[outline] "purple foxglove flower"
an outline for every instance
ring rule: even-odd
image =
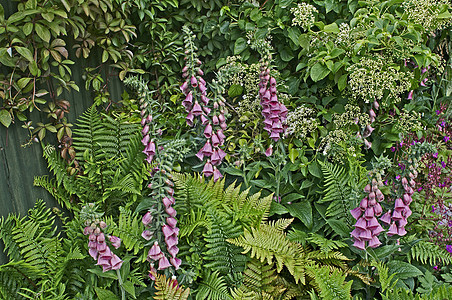
[[[405,208],[405,204],[403,202],[401,198],[397,198],[395,201],[395,207],[394,205],[395,210],[398,210],[399,211],[404,209]]]
[[[408,185],[406,189],[405,187],[406,194],[408,194],[410,196],[414,194],[414,190],[409,186]]]
[[[399,227],[403,227],[407,225],[408,222],[407,221],[405,218],[402,218],[402,219],[398,221],[398,225]]]
[[[413,98],[414,90],[412,90],[408,93],[407,100],[412,100]]]
[[[93,232],[93,228],[90,226],[86,226],[84,229],[84,233],[82,234],[87,235],[94,233]]]
[[[406,205],[409,205],[412,201],[412,199],[410,195],[406,193],[403,195],[403,200]]]
[[[209,98],[207,96],[203,95],[201,95],[201,100],[206,106],[208,104],[209,100]]]
[[[223,130],[226,130],[227,126],[226,122],[224,122],[220,124],[220,128]]]
[[[148,230],[144,230],[141,235],[145,240],[149,241],[153,236],[152,232]]]
[[[389,231],[387,233],[388,236],[396,235],[398,234],[398,230],[396,225],[395,222],[392,222],[389,228]]]
[[[355,219],[358,220],[361,215],[361,208],[359,207],[357,207],[352,210],[350,210],[350,212]]]
[[[375,198],[371,199],[368,201],[368,206],[371,207],[375,206],[377,202]]]
[[[166,213],[170,216],[173,217],[175,217],[177,213],[175,209],[174,208],[170,206],[171,207],[165,208]]]
[[[277,132],[272,131],[270,137],[271,138],[276,142],[280,139],[280,133],[275,133]]]
[[[394,210],[394,211],[391,218],[393,221],[397,221],[403,218],[403,217],[400,211],[396,210]]]
[[[272,111],[276,111],[276,113],[279,113],[280,111],[280,104],[279,106],[278,98],[276,94],[272,94],[269,101],[270,107]]]
[[[162,270],[167,268],[171,266],[168,260],[165,256],[162,256],[159,260],[159,265],[158,270]]]
[[[376,248],[380,246],[381,244],[381,243],[377,237],[378,236],[373,236],[371,240],[369,242],[369,247],[374,248]]]
[[[146,225],[150,224],[153,218],[150,212],[149,211],[143,216],[142,221],[142,222],[146,227]]]
[[[373,230],[372,231],[372,236],[377,236],[382,232],[385,230],[383,228],[380,224],[378,227]]]
[[[275,85],[276,87],[276,82],[275,78],[271,77],[270,80],[270,85],[274,87]]]
[[[412,212],[410,208],[407,205],[404,210],[403,209],[402,214],[404,218],[409,218],[407,217],[411,216]]]
[[[197,68],[197,74],[200,76],[204,75],[204,72],[199,68]]]
[[[204,136],[208,139],[212,137],[212,128],[211,124],[208,124],[205,129],[204,132]]]
[[[188,71],[189,67],[188,66],[184,66],[183,70],[182,68],[182,73],[184,73]]]
[[[373,105],[376,110],[378,110],[380,105],[379,104],[377,101],[374,101]]]
[[[99,252],[99,256],[105,259],[111,259],[111,258],[113,254],[110,249],[109,247],[105,247],[107,248],[103,251],[97,251]]]
[[[220,113],[218,117],[218,120],[221,122],[219,123],[224,123],[225,121],[225,117],[223,113]]]
[[[170,207],[172,203],[171,204],[171,200],[167,197],[164,197],[163,199],[162,197],[162,201],[165,207],[166,208]]]
[[[214,147],[218,147],[220,145],[220,141],[217,135],[216,134],[212,134],[211,139],[213,148]]]
[[[206,85],[206,81],[201,77],[199,77],[199,82],[202,83],[205,87]]]
[[[378,188],[375,190],[375,194],[378,201],[380,202],[384,200],[384,196],[382,192]]]
[[[269,89],[272,96],[273,96],[274,94],[275,96],[277,91],[275,86],[271,86],[270,89]]]
[[[214,178],[214,182],[215,182],[219,179],[223,177],[223,176],[219,170],[215,167],[214,166],[214,170],[213,174]]]
[[[375,216],[380,216],[382,213],[382,208],[380,204],[378,203],[373,207]]]
[[[207,161],[205,165],[204,164],[203,172],[202,170],[203,174],[207,177],[211,177],[209,176],[213,175],[213,167],[211,163],[209,162],[211,161]]]
[[[205,95],[206,94],[206,90],[207,90],[205,86],[205,85],[200,82],[198,87],[201,93],[201,94]]]
[[[400,236],[402,236],[406,235],[407,232],[403,226],[399,226],[401,227],[398,227],[398,233],[396,233]]]
[[[367,224],[366,220],[362,217],[360,218],[359,218],[354,226],[357,228],[359,228],[363,230],[367,229]]]
[[[375,217],[373,218],[367,222],[367,228],[371,230],[373,230],[377,228],[377,227],[381,225],[379,224],[377,219]]]
[[[370,241],[372,238],[372,232],[368,229],[361,231],[360,235],[359,236],[360,239],[364,241]]]
[[[141,132],[143,136],[148,134],[149,130],[149,125],[146,124],[143,128]]]
[[[163,254],[159,246],[157,240],[152,247],[150,249],[148,253],[148,257],[154,260],[158,260],[159,258],[163,256]]]
[[[391,223],[391,210],[390,210],[384,214],[380,219],[382,222],[388,225]]]
[[[370,220],[375,216],[373,207],[369,207],[367,208],[366,209],[364,215],[364,219],[369,220]]]
[[[97,260],[98,252],[96,248],[89,248],[89,255],[95,260]]]
[[[192,127],[193,125],[194,120],[194,116],[191,111],[190,111],[187,116],[186,118],[186,122],[188,126]]]
[[[271,97],[271,94],[269,90],[266,90],[266,91],[262,97],[263,101],[269,101]]]
[[[167,246],[168,249],[172,247],[177,245],[178,244],[178,240],[177,235],[173,234],[173,235],[166,237],[165,238],[165,242]]]
[[[177,224],[177,220],[176,219],[171,217],[167,217],[166,220],[167,224],[172,228],[174,229],[175,228]]]
[[[179,250],[180,249],[176,246],[174,246],[170,248],[169,247],[168,251],[173,258],[178,254]]]
[[[141,126],[144,126],[146,123],[146,119],[144,118],[142,118],[141,122]]]
[[[211,110],[209,107],[205,106],[203,108],[204,111],[207,115],[210,114]]]
[[[363,230],[359,228],[355,228],[351,233],[351,236],[355,239],[359,239],[359,237],[361,233]]]
[[[149,144],[150,136],[148,135],[149,134],[145,135],[141,141],[143,145],[143,146],[147,146],[148,142]]]
[[[211,156],[213,152],[212,147],[209,141],[207,140],[205,144],[201,150],[203,154],[203,155],[207,156]]]
[[[190,81],[191,81],[192,88],[193,86],[194,88],[198,86],[197,80],[195,76],[192,76]]]
[[[97,265],[99,265],[107,267],[111,267],[110,259],[112,258],[107,258],[109,259],[99,256],[97,261]]]
[[[173,235],[174,233],[174,232],[173,228],[165,224],[165,225],[162,226],[162,231],[164,235],[165,238],[167,238]]]
[[[371,185],[369,184],[367,184],[364,189],[364,190],[366,193],[370,193],[371,191]]]
[[[265,152],[266,157],[268,157],[272,155],[273,150],[273,146],[271,145],[270,145]]]
[[[366,197],[364,197],[361,201],[359,206],[363,211],[367,209],[368,205],[368,198]]]
[[[148,115],[146,118],[146,123],[151,123],[152,121],[152,115]]]
[[[224,141],[226,137],[224,134],[222,129],[218,129],[217,131],[217,135],[220,140],[220,141]],[[223,144],[222,142],[221,144]]]
[[[119,270],[121,267],[123,262],[117,255],[113,255],[113,257],[111,259],[111,269],[114,270]]]
[[[112,244],[116,250],[117,249],[120,247],[121,243],[121,239],[118,237],[114,236],[110,236],[109,239]]]
[[[371,148],[372,144],[372,143],[368,141],[365,139],[364,138],[364,142],[365,148],[366,150]]]
[[[211,157],[211,163],[214,167],[215,166],[220,164],[222,159],[221,158],[218,152],[218,149],[215,149],[213,152],[212,156]]]
[[[425,87],[426,86],[425,82],[426,83],[428,79],[426,78],[420,82],[420,86],[424,86]]]
[[[98,249],[97,248],[97,242],[95,241],[89,241],[88,246],[90,248]]]
[[[97,236],[94,234],[90,234],[89,237],[89,241],[93,241],[96,242],[97,240]]]
[[[362,250],[365,250],[365,242],[361,240],[357,239],[356,239],[353,245],[355,247]]]
[[[219,120],[217,115],[214,115],[212,119],[212,123],[215,125],[219,125]]]
[[[174,269],[178,270],[181,264],[181,260],[178,258],[170,258],[170,259],[171,264],[176,268]]]
[[[153,141],[150,141],[146,146],[144,150],[142,151],[144,154],[154,156],[155,154],[155,149],[156,151],[155,144]]]
[[[363,137],[365,138],[369,137],[374,130],[374,128],[369,125],[367,125],[363,133]]]
[[[102,233],[100,233],[97,237],[97,242],[100,243],[104,243],[105,241],[105,235]]]
[[[209,123],[209,119],[206,118],[204,114],[200,116],[201,120],[201,124],[205,126]]]
[[[187,94],[186,97],[182,103],[184,107],[185,107],[187,112],[190,111],[191,107],[193,103],[193,96],[192,92],[191,92]]]
[[[375,119],[376,117],[376,114],[374,110],[372,109],[370,109],[369,112],[369,116],[371,120],[372,123]]]
[[[220,160],[224,160],[222,159],[226,157],[226,153],[220,148],[217,149],[218,153],[218,154],[220,158]]]
[[[194,103],[193,107],[192,111],[191,111],[194,116],[198,116],[202,115],[203,112],[201,107],[198,102],[199,101],[195,101],[195,105]]]

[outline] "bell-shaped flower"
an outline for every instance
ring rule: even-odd
[[[398,211],[400,211],[404,209],[406,205],[403,202],[401,198],[397,198],[395,201],[394,209]]]
[[[373,144],[365,139],[364,140],[364,145],[366,150],[370,149],[372,145]]]
[[[169,247],[168,251],[173,258],[178,254],[179,250],[180,249],[176,246],[174,246],[170,248]]]
[[[202,108],[199,104],[198,101],[195,101],[195,104],[193,106],[192,111],[191,111],[194,116],[199,116],[203,114],[203,112]]]
[[[375,216],[380,216],[382,213],[382,208],[380,204],[378,203],[376,203],[374,207],[373,205],[374,213]]]
[[[372,236],[372,238],[369,242],[368,246],[372,248],[376,248],[380,246],[381,244],[381,243],[377,237],[378,236]]]
[[[366,208],[364,215],[364,219],[368,220],[372,220],[370,219],[374,218],[374,211],[373,207],[370,207]]]
[[[398,233],[396,233],[400,236],[402,236],[406,235],[407,231],[406,231],[404,226],[399,226],[398,229]]]
[[[397,221],[403,218],[403,217],[400,211],[396,210],[394,210],[394,211],[391,218],[393,221]]]
[[[404,218],[409,218],[407,217],[411,216],[412,212],[410,208],[407,205],[404,210],[403,209],[402,214]]]
[[[146,225],[150,224],[153,218],[151,214],[152,213],[148,211],[143,217],[142,219],[142,223],[146,226]]]
[[[214,134],[212,134],[211,138],[213,148],[214,147],[218,147],[220,145],[220,141],[217,135],[214,132]]]
[[[177,213],[175,209],[171,206],[167,208],[165,208],[166,213],[170,216],[173,217],[175,217]]]
[[[365,250],[365,241],[357,239],[355,239],[353,246],[359,249],[364,250]]]
[[[191,82],[192,87],[197,87],[198,85],[197,80],[195,76],[192,76],[190,80]]]
[[[361,233],[363,230],[359,228],[355,228],[351,233],[351,236],[355,239],[359,239],[359,237]]]
[[[165,256],[162,256],[159,260],[159,265],[158,270],[162,270],[167,268],[171,266],[171,265],[168,260]]]
[[[223,113],[221,113],[218,115],[218,119],[220,123],[222,123],[226,121],[225,117]]]
[[[96,248],[89,248],[89,255],[95,260],[97,260],[98,252]]]
[[[268,157],[272,155],[273,149],[273,145],[270,145],[265,152],[266,157]]]
[[[204,135],[207,139],[211,138],[212,134],[212,126],[213,125],[209,124],[205,127],[204,131]]]
[[[166,220],[167,224],[172,228],[175,228],[177,224],[177,220],[175,218],[171,217],[167,217]]]
[[[148,134],[149,132],[149,125],[146,124],[141,131],[141,132],[143,136]]]
[[[376,100],[373,102],[374,109],[375,108],[377,110],[378,110],[380,105],[379,104]]]
[[[222,129],[218,129],[216,134],[220,141],[220,145],[223,145],[224,143],[224,141],[226,137],[224,134]]]
[[[412,198],[409,194],[405,193],[403,196],[403,200],[406,205],[408,205],[412,202]]]
[[[198,87],[201,93],[201,94],[205,95],[206,93],[207,88],[206,88],[204,84],[200,83],[199,82],[199,87]]]
[[[159,246],[157,240],[148,252],[148,258],[150,258],[154,260],[158,260],[159,258],[163,256],[163,254]]]
[[[206,118],[204,114],[203,115],[202,114],[200,118],[201,120],[201,124],[205,126],[210,122],[208,118]]]
[[[149,241],[153,236],[152,232],[148,230],[144,230],[141,235],[145,240]]]
[[[391,223],[391,210],[390,210],[384,214],[380,219],[383,223],[387,224],[387,225]]]
[[[181,264],[181,259],[177,258],[170,258],[170,259],[171,264],[176,268],[174,269],[178,270]]]
[[[193,104],[193,96],[192,92],[189,92],[186,96],[182,103],[182,104],[188,113],[189,110],[190,111]]]
[[[222,159],[221,158],[218,152],[218,149],[215,149],[213,152],[212,156],[211,157],[211,163],[214,167],[215,166],[220,164]]]
[[[199,83],[202,83],[205,87],[206,85],[206,81],[201,77],[198,78]]]
[[[117,249],[120,247],[121,243],[121,239],[118,237],[114,236],[110,236],[109,239],[112,244],[116,250]]]
[[[186,117],[186,122],[188,126],[192,127],[194,123],[194,116],[191,111],[190,111]]]
[[[174,229],[166,224],[162,226],[162,231],[165,238],[169,238],[168,237],[173,235],[174,233]]]
[[[361,215],[361,208],[359,207],[357,207],[352,210],[350,210],[350,212],[355,219],[358,220],[358,219]]]
[[[377,219],[374,216],[371,220],[367,221],[367,227],[368,229],[373,230],[377,228],[377,227],[381,225],[379,224]]]
[[[215,114],[212,118],[212,123],[215,125],[219,125],[220,122],[218,116],[216,115]]]
[[[276,142],[280,139],[280,133],[279,133],[272,131],[270,137],[272,139]]]
[[[226,130],[227,126],[226,122],[224,122],[220,124],[220,128],[223,130]]]
[[[185,94],[186,94],[188,86],[188,82],[186,80],[180,87],[181,92]]]
[[[150,137],[148,133],[147,135],[145,135],[141,141],[143,145],[143,146],[147,146],[148,142],[149,144]]]
[[[380,225],[379,224],[377,228],[376,226],[376,228],[372,230],[372,236],[377,236],[382,232],[384,231],[383,227]]]
[[[361,217],[362,218],[359,218],[354,226],[357,228],[359,228],[363,230],[367,229],[367,223],[365,219]]]
[[[103,243],[97,243],[97,247],[96,248],[98,252],[105,251],[107,248],[107,246],[105,242],[101,242]]]
[[[408,222],[407,221],[405,218],[403,218],[398,221],[398,225],[399,227],[403,227],[407,225]]]
[[[211,109],[209,107],[205,106],[204,105],[203,109],[205,113],[205,114],[209,115],[211,111]]]
[[[201,100],[206,106],[210,100],[207,96],[203,95],[201,95]]]
[[[173,234],[175,235],[171,235],[167,237],[165,237],[165,242],[167,246],[168,249],[172,247],[177,245],[178,244],[178,240],[177,235]]]
[[[215,167],[214,168],[213,174],[214,178],[214,182],[215,182],[219,179],[223,177],[223,176],[219,170]]]
[[[366,241],[371,240],[372,236],[371,231],[368,229],[364,230],[360,233],[360,238],[361,240]]]
[[[387,233],[388,236],[396,235],[398,234],[398,230],[396,225],[395,222],[392,222],[389,228],[389,231]]]
[[[119,270],[121,267],[123,262],[117,255],[113,255],[111,259],[111,269],[114,270]]]
[[[210,164],[210,160],[208,160],[204,166],[203,171],[202,170],[203,174],[207,177],[211,177],[209,176],[213,175],[213,167],[211,163]]]

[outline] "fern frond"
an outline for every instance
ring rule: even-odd
[[[159,300],[186,300],[190,293],[190,288],[185,288],[179,287],[175,279],[166,279],[166,275],[152,274],[156,277],[155,283],[155,287],[157,291],[152,299]]]
[[[43,176],[35,176],[34,179],[33,185],[41,187],[47,190],[57,201],[62,207],[67,207],[65,208],[70,209],[72,208],[71,199],[71,195],[67,190],[60,186],[58,186],[54,179],[49,179],[49,176],[45,175]]]
[[[339,241],[336,241],[328,239],[320,235],[313,233],[308,234],[311,235],[306,239],[310,242],[314,244],[319,247],[321,252],[328,252],[332,250],[336,250],[347,246],[347,244],[343,242]]]
[[[351,188],[348,184],[348,174],[345,168],[338,165],[334,165],[328,162],[320,162],[319,160],[324,178],[324,185],[323,196],[319,203],[329,202],[330,203],[326,211],[326,216],[335,219],[341,220],[345,222],[350,226],[352,226],[352,222],[350,212],[352,203],[349,198],[351,192]]]
[[[13,261],[6,264],[0,265],[0,299],[25,299],[18,294],[20,290],[25,287],[37,287],[35,280],[39,279],[40,277],[46,275],[43,271],[23,261]]]
[[[315,274],[314,279],[315,285],[320,292],[321,299],[333,299],[338,300],[347,299],[351,299],[351,291],[352,281],[345,283],[345,279],[346,275],[336,270],[331,273],[327,266],[319,267],[310,268],[310,272],[314,272]]]
[[[203,227],[207,229],[210,229],[210,224],[209,219],[207,215],[207,213],[200,209],[199,208],[196,212],[192,210],[191,210],[189,215],[183,216],[179,219],[180,229],[179,236],[180,238],[191,235],[195,229],[199,227]]]
[[[110,229],[112,234],[122,239],[122,243],[128,251],[133,251],[134,255],[135,255],[144,248],[144,244],[141,235],[144,229],[139,215],[135,214],[128,210],[122,207],[119,208],[120,213],[118,219],[118,225],[114,222],[112,217],[107,218],[106,222]]]
[[[261,295],[262,293],[273,294],[276,292],[281,292],[280,288],[277,288],[275,283],[277,278],[273,264],[266,264],[256,259],[251,259],[247,264],[244,274],[243,286],[240,288],[245,291],[250,291],[256,294]]]
[[[398,279],[393,280],[395,279],[394,278],[397,273],[393,273],[392,275],[389,275],[389,269],[383,262],[373,261],[372,261],[371,265],[377,268],[377,271],[379,276],[379,280],[381,287],[381,291],[383,292],[387,290],[393,289],[393,288],[396,284],[398,280]]]
[[[95,106],[94,105],[89,108],[78,118],[76,123],[76,127],[73,131],[73,144],[76,151],[76,159],[80,161],[84,161],[83,156],[86,151],[88,151],[88,155],[95,158],[98,153],[99,149],[96,139],[99,134],[102,130],[102,126],[100,116]]]
[[[207,271],[207,272],[200,283],[196,291],[196,299],[199,300],[205,299],[216,300],[232,300],[232,298],[228,291],[227,285],[222,276],[217,272],[211,272]]]
[[[205,254],[206,267],[214,270],[218,270],[220,274],[234,277],[235,274],[243,272],[247,258],[245,255],[241,254],[241,247],[228,243],[226,239],[235,238],[241,235],[243,232],[242,228],[236,224],[232,223],[226,216],[214,211],[210,211],[209,216],[211,220],[211,226],[205,237],[207,251]],[[227,282],[230,287],[232,282]]]
[[[407,257],[409,262],[411,263],[411,258],[423,264],[428,264],[432,266],[442,263],[441,264],[447,265],[452,264],[452,258],[450,254],[446,250],[441,248],[437,245],[430,242],[421,240],[412,246],[410,252]]]
[[[251,232],[245,229],[243,236],[233,239],[228,239],[228,242],[244,248],[244,253],[250,252],[250,257],[258,259],[262,262],[267,261],[268,264],[272,264],[274,259],[276,260],[277,271],[280,272],[285,265],[292,275],[293,275],[296,282],[301,281],[304,285],[305,281],[305,267],[308,263],[303,248],[299,244],[290,242],[284,233],[279,229],[286,228],[290,223],[286,220],[279,220],[268,225],[264,223],[258,229],[252,228]]]

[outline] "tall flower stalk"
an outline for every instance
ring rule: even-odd
[[[153,99],[146,83],[136,77],[129,77],[124,82],[137,90],[140,103],[141,115],[143,153],[146,155],[145,164],[150,176],[150,181],[146,184],[149,191],[148,198],[143,201],[150,203],[145,214],[142,218],[142,222],[146,228],[141,235],[147,242],[146,246],[150,246],[147,257],[147,259],[150,263],[150,270],[149,277],[153,280],[155,280],[154,274],[159,270],[161,271],[165,270],[167,276],[174,275],[174,271],[170,269],[178,270],[181,264],[181,260],[177,256],[179,250],[177,246],[179,230],[176,217],[177,213],[173,206],[175,203],[174,192],[171,172],[175,161],[181,160],[187,151],[184,140],[176,140],[166,143],[161,142],[158,138],[161,134],[161,130],[156,123],[152,122],[154,114],[158,117],[156,108],[159,104]]]
[[[213,176],[215,182],[223,176],[218,168],[226,154],[222,148],[226,137],[224,133],[227,127],[225,113],[225,99],[221,96],[224,91],[223,85],[215,81],[208,86],[214,93],[214,97],[212,100],[208,98],[207,91],[207,84],[203,77],[204,73],[201,67],[201,63],[196,54],[197,48],[194,43],[194,36],[191,30],[185,25],[183,28],[184,33],[185,55],[184,59],[185,65],[182,70],[182,75],[184,82],[180,88],[185,97],[182,103],[188,114],[186,118],[187,124],[191,127],[199,122],[203,130],[203,135],[206,140],[204,144],[196,155],[204,164],[202,173],[207,177]]]

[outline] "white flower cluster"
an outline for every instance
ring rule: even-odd
[[[408,20],[414,23],[422,26],[427,31],[433,31],[438,29],[442,29],[446,27],[452,23],[452,18],[437,18],[444,10],[445,5],[449,11],[452,7],[450,1],[451,0],[405,0],[403,5],[408,16]]]
[[[315,22],[315,18],[314,13],[318,13],[318,10],[312,5],[305,3],[298,3],[298,7],[291,8],[291,11],[294,15],[292,22],[293,25],[297,25],[301,27],[305,30],[307,30],[312,27]]]
[[[285,134],[286,137],[290,135],[300,138],[304,138],[310,133],[316,130],[319,123],[318,119],[316,117],[316,113],[314,109],[310,108],[305,105],[298,106],[294,111],[289,112],[286,121],[284,122],[288,127]]]
[[[347,104],[345,107],[345,112],[341,114],[333,114],[333,122],[336,128],[340,128],[349,129],[354,124],[356,124],[362,128],[366,127],[366,126],[371,124],[369,116],[367,113],[361,113],[360,107],[356,105]]]
[[[421,121],[422,117],[420,113],[413,111],[409,111],[404,108],[402,112],[400,114],[396,119],[395,129],[401,132],[401,133],[405,133],[422,130],[422,125]]]
[[[401,100],[398,95],[410,89],[410,81],[413,77],[413,73],[400,71],[396,68],[396,64],[391,64],[391,59],[380,54],[377,54],[371,57],[364,57],[357,63],[351,66],[346,70],[350,72],[348,83],[352,91],[352,96],[356,99],[362,99],[367,103],[382,99],[386,92],[388,92],[388,97],[392,99],[395,103]]]

